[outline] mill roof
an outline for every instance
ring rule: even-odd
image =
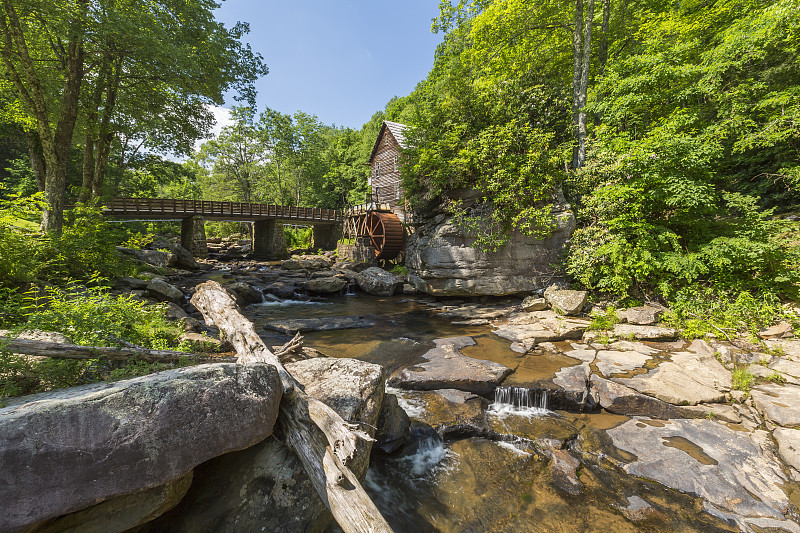
[[[370,165],[371,164],[379,147],[379,143],[385,132],[388,129],[392,136],[401,148],[405,148],[406,144],[404,132],[407,126],[403,124],[389,121],[383,121],[381,128],[374,143],[369,160]]]

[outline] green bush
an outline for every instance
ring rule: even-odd
[[[295,228],[284,227],[284,233],[287,245],[287,247],[291,249],[304,248],[310,248],[312,245],[313,229],[310,227],[293,227]]]

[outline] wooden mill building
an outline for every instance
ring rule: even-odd
[[[405,211],[402,199],[403,193],[401,185],[400,167],[401,149],[406,147],[404,132],[406,126],[397,122],[384,121],[374,144],[368,163],[372,169],[368,182],[371,188],[372,202],[379,204],[388,204],[392,210],[401,220],[405,219]]]

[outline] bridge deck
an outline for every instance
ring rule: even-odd
[[[242,221],[275,220],[297,221],[321,224],[333,224],[343,221],[343,211],[330,209],[250,203],[152,198],[114,198],[103,210],[104,215],[115,218],[168,219],[178,220],[194,216],[201,216],[209,220],[227,220]]]

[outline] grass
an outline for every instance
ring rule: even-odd
[[[755,376],[745,367],[734,368],[732,375],[732,390],[739,390],[748,393],[750,390],[755,379]]]
[[[600,312],[596,311],[592,311],[591,316],[592,320],[590,324],[587,328],[587,330],[607,331],[613,329],[614,327],[619,321],[617,310],[614,306],[608,306],[604,311]]]

